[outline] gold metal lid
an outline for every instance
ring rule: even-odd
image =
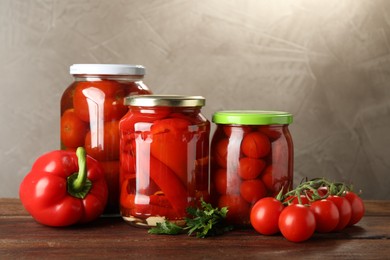
[[[190,107],[205,106],[205,98],[201,96],[192,96],[170,95],[133,95],[125,98],[124,104],[130,106],[140,106],[151,107],[160,106],[181,107]]]

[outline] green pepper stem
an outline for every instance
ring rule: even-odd
[[[82,190],[85,184],[87,177],[86,157],[86,152],[84,148],[82,147],[78,147],[76,151],[76,155],[78,159],[78,165],[79,169],[77,178],[76,178],[72,184],[73,188],[75,191],[79,191]]]
[[[76,155],[78,160],[78,163],[79,171],[75,173],[68,177],[67,181],[68,185],[68,193],[73,196],[77,198],[84,198],[88,193],[92,186],[91,180],[87,179],[87,172],[86,153],[85,149],[82,147],[78,147],[76,151]]]

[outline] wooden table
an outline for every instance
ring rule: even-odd
[[[188,236],[184,234],[175,236],[159,235],[149,235],[145,229],[135,228],[125,223],[120,217],[107,218],[101,218],[91,224],[76,227],[58,228],[46,227],[35,222],[23,208],[18,199],[0,199],[0,259],[34,258],[67,259],[84,259],[111,258],[122,257],[139,259],[170,258],[180,259],[251,258],[279,259],[283,258],[298,259],[333,259],[333,257],[344,259],[390,259],[390,201],[366,201],[366,215],[357,226],[350,227],[338,233],[326,234],[316,234],[308,241],[301,243],[293,243],[286,240],[280,235],[272,236],[261,236],[251,229],[233,231],[221,236],[203,239]]]

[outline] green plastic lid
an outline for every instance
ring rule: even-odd
[[[212,122],[219,124],[226,124],[249,125],[270,125],[277,124],[281,125],[288,124],[292,123],[293,117],[291,113],[278,111],[267,111],[245,110],[233,110],[229,111],[219,111],[214,113],[212,117]]]

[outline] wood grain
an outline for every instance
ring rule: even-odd
[[[281,257],[314,259],[318,258],[335,257],[345,259],[385,259],[389,257],[390,249],[390,201],[366,201],[367,213],[358,225],[347,228],[341,232],[329,234],[316,234],[308,241],[301,243],[293,243],[286,241],[281,235],[271,236],[261,236],[251,229],[238,229],[221,236],[203,239],[199,239],[182,235],[175,236],[155,235],[148,234],[146,230],[129,226],[119,217],[114,218],[103,217],[92,223],[87,225],[62,228],[53,228],[44,226],[37,223],[26,213],[17,199],[0,199],[0,259],[31,258],[40,258],[78,259],[83,258],[92,259],[112,258],[119,257],[148,259],[163,258],[209,259],[222,258],[260,258]]]

